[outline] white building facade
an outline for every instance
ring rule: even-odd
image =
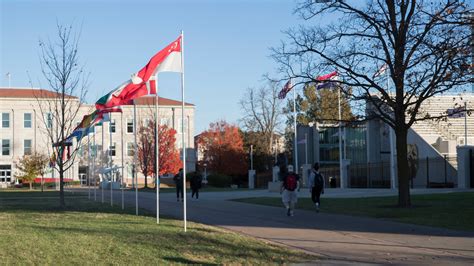
[[[54,115],[44,110],[40,110],[41,101],[49,101],[58,97],[55,93],[38,89],[0,88],[0,142],[1,146],[0,159],[0,187],[9,186],[16,183],[16,164],[23,155],[38,152],[51,156],[52,152],[51,142],[48,137],[46,126],[54,126]],[[132,185],[134,154],[134,117],[133,106],[122,106],[122,113],[111,113],[111,122],[105,122],[100,126],[95,127],[95,133],[89,135],[89,146],[87,142],[87,136],[83,139],[73,165],[65,174],[66,180],[78,180],[83,179],[91,173],[89,166],[93,164],[100,168],[111,158],[113,166],[123,167],[123,180],[125,184]],[[181,125],[182,119],[181,102],[159,97],[158,119],[161,125],[167,125],[177,131],[176,138],[176,145],[181,155],[182,143],[182,133],[185,137],[186,157],[186,167],[188,172],[194,171],[196,162],[193,137],[194,133],[194,121],[195,105],[185,103],[184,114],[184,129]],[[155,97],[143,97],[136,100],[136,112],[137,128],[155,117]],[[82,104],[75,118],[74,125],[79,123],[84,115],[90,114],[95,109],[94,105]],[[45,175],[46,180],[57,180],[59,174],[50,167]],[[138,168],[138,184],[143,183],[145,179]],[[103,152],[101,156],[89,156],[87,150],[88,145],[91,150],[93,155]],[[70,97],[71,101],[80,102],[76,97]],[[122,176],[121,169],[118,176]],[[150,177],[147,182],[152,182]]]

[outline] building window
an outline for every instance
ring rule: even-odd
[[[178,128],[178,134],[182,134],[183,132],[182,121],[181,117],[178,121],[179,121]],[[186,117],[184,120],[184,132],[187,132],[188,123],[188,119]]]
[[[145,118],[143,121],[144,124],[142,125],[145,127],[149,127],[150,125],[150,120],[151,122],[150,118]]]
[[[160,125],[163,126],[167,126],[169,127],[170,125],[169,118],[161,118],[160,121]]]
[[[109,146],[109,155],[112,156],[116,156],[116,144],[114,141],[113,145]]]
[[[127,165],[127,171],[128,177],[133,177],[133,166],[131,165]]]
[[[10,124],[10,114],[8,113],[2,113],[2,128],[9,128]]]
[[[52,124],[53,120],[52,113],[47,113],[45,114],[46,118],[45,116],[46,127],[48,128],[52,128]]]
[[[25,139],[24,142],[24,155],[31,155],[32,151],[32,140],[30,139]]]
[[[133,133],[134,131],[134,120],[132,119],[127,119],[127,133]]]
[[[116,123],[114,119],[112,119],[109,124],[109,132],[111,133],[115,133],[116,131]]]
[[[91,153],[92,157],[96,158],[98,154],[99,151],[102,151],[102,145],[94,144],[96,145],[92,145],[92,149]]]
[[[128,142],[127,145],[127,156],[134,156],[134,143],[130,142]]]
[[[3,139],[2,142],[2,155],[6,156],[10,155],[10,140],[6,139]]]
[[[24,113],[24,128],[31,128],[32,126],[32,114],[30,113]]]

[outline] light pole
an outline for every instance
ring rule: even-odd
[[[250,148],[250,152],[251,166],[251,170],[253,170],[253,145],[252,144]]]

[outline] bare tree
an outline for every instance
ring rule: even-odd
[[[55,164],[54,168],[59,172],[60,186],[60,207],[65,208],[64,189],[64,174],[74,163],[76,153],[80,145],[73,147],[71,142],[65,140],[71,134],[75,127],[75,121],[87,90],[88,82],[88,74],[85,74],[83,68],[79,63],[78,51],[80,31],[74,31],[72,26],[65,26],[57,24],[57,41],[39,40],[40,52],[40,60],[42,73],[47,82],[50,91],[42,90],[38,91],[36,97],[42,114],[42,118],[55,160]]]
[[[278,94],[281,88],[279,88],[275,82],[271,82],[267,86],[263,86],[258,89],[254,88],[248,88],[246,93],[239,103],[242,108],[244,115],[241,120],[244,129],[250,132],[262,133],[264,140],[264,147],[261,148],[268,154],[272,154],[272,151],[275,135],[281,125],[282,117],[282,102],[278,98]]]
[[[365,4],[341,0],[333,1],[320,1],[306,0],[298,5],[296,11],[304,20],[309,21],[320,18],[316,26],[305,26],[287,31],[288,42],[273,50],[275,59],[279,64],[283,73],[301,83],[317,83],[316,76],[327,71],[338,70],[341,84],[347,88],[352,88],[352,92],[342,89],[350,97],[352,105],[361,107],[355,114],[364,114],[364,109],[369,106],[371,110],[363,119],[378,118],[393,128],[396,135],[397,163],[399,191],[399,205],[405,207],[411,206],[409,187],[407,149],[407,134],[409,129],[416,121],[443,117],[447,114],[433,116],[421,113],[420,106],[431,97],[455,90],[462,90],[464,86],[470,82],[470,42],[473,36],[466,17],[473,10],[463,1],[427,1],[405,0],[367,1]],[[373,75],[384,65],[387,66],[390,83],[394,85],[392,91],[385,86],[386,82]],[[321,20],[328,17],[336,18],[332,24]]]

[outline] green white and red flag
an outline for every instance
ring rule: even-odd
[[[96,103],[96,108],[99,110],[116,106],[129,104],[133,99],[150,94],[157,94],[157,85],[154,76],[157,72],[182,72],[181,47],[181,35],[180,37],[153,56],[145,67],[132,76],[133,77],[106,95],[100,98]]]

